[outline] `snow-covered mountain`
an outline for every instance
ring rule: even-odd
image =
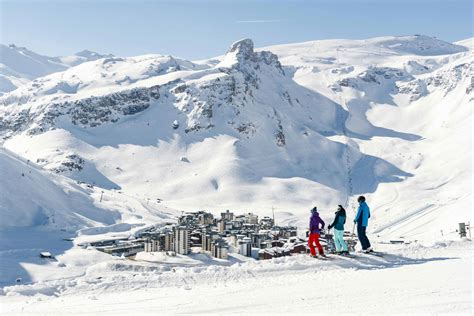
[[[7,78],[15,89],[0,96],[0,278],[0,302],[5,312],[59,312],[70,306],[87,306],[88,313],[116,312],[118,296],[121,311],[216,312],[255,310],[266,314],[270,305],[276,311],[314,310],[314,301],[326,301],[318,312],[382,313],[390,305],[398,311],[468,312],[473,288],[465,271],[472,266],[472,244],[445,241],[457,238],[457,223],[472,221],[472,119],[474,63],[471,39],[452,44],[422,35],[355,40],[327,40],[274,46],[255,49],[251,40],[245,39],[232,44],[224,55],[201,61],[189,61],[161,54],[130,57],[102,56],[87,50],[70,57],[44,57],[16,47],[2,47],[1,78]],[[227,262],[198,252],[186,257],[167,257],[158,253],[145,253],[148,262],[118,258],[78,245],[90,241],[134,238],[134,234],[153,224],[175,220],[180,211],[205,209],[218,212],[229,208],[238,213],[250,211],[269,216],[274,206],[277,224],[295,224],[303,235],[310,207],[317,205],[324,220],[331,221],[336,204],[348,205],[346,230],[351,230],[356,196],[366,194],[371,210],[369,235],[376,250],[387,251],[383,257],[362,254],[326,261],[302,255],[258,261],[234,253]],[[326,291],[314,291],[314,284],[325,284],[331,293],[337,291],[355,300],[337,309],[339,296],[328,296]],[[293,294],[288,300],[267,293],[269,287]],[[48,250],[57,257],[53,260],[39,259],[38,252]],[[402,238],[411,245],[389,245],[386,240]],[[201,303],[211,295],[219,302],[218,307]],[[181,304],[185,292],[191,304]],[[380,302],[368,307],[367,300]]]
[[[298,216],[285,219],[304,225],[308,206],[318,203],[329,215],[334,206],[358,194],[368,194],[375,211],[376,229],[381,232],[396,224],[408,214],[432,213],[438,222],[464,220],[468,214],[462,210],[453,214],[452,208],[469,209],[467,185],[469,181],[470,143],[460,136],[469,128],[473,62],[471,51],[466,47],[423,36],[377,38],[368,40],[329,40],[269,47],[255,51],[251,39],[235,42],[225,55],[205,61],[191,62],[169,56],[151,55],[124,58],[114,57],[101,58],[35,80],[0,98],[0,129],[5,141],[5,147],[53,172],[109,190],[115,189],[152,199],[160,198],[174,208],[190,210],[204,208],[216,211],[226,208],[267,212],[273,205],[283,214],[290,212]],[[438,232],[438,225],[415,231],[414,235]]]
[[[19,47],[12,44],[7,46],[0,43],[0,95],[12,91],[18,87],[36,78],[48,75],[55,72],[62,71],[72,66],[78,65],[84,62],[91,61],[106,57],[110,57],[113,55],[103,55],[87,50],[82,51],[70,56],[56,57],[51,57],[38,54],[24,47]]]

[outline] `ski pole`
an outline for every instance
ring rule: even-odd
[[[354,223],[352,233],[350,239],[351,237],[351,244],[353,242],[355,234],[354,236],[354,232],[356,223]]]

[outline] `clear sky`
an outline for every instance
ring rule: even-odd
[[[421,34],[433,36],[449,41],[456,41],[473,36],[473,9],[472,0],[320,0],[310,1],[286,0],[236,1],[226,0],[214,1],[184,0],[166,1],[124,0],[118,1],[28,0],[0,0],[0,42],[4,44],[15,43],[45,55],[67,55],[84,49],[124,56],[152,53],[169,54],[189,59],[203,59],[223,54],[232,42],[245,37],[252,38],[257,47],[279,44],[331,38],[366,38],[388,35],[404,35]]]

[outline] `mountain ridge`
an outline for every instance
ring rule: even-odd
[[[8,45],[0,44],[0,95],[14,90],[18,87],[36,78],[44,76],[53,73],[66,70],[67,68],[81,64],[81,63],[98,59],[112,56],[114,55],[102,55],[88,50],[84,50],[73,55],[58,57],[52,57],[38,54],[24,47],[20,47],[13,44]]]

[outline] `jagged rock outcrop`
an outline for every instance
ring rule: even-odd
[[[25,130],[31,135],[41,133],[55,127],[55,123],[59,117],[65,116],[72,124],[84,127],[95,127],[107,122],[115,123],[123,116],[133,115],[143,111],[149,107],[151,103],[157,101],[160,97],[159,86],[154,86],[149,88],[140,88],[113,93],[98,97],[91,97],[73,101],[69,101],[44,105],[39,111],[32,111],[28,108],[17,112],[13,111],[4,113],[0,118],[0,132],[19,132]]]

